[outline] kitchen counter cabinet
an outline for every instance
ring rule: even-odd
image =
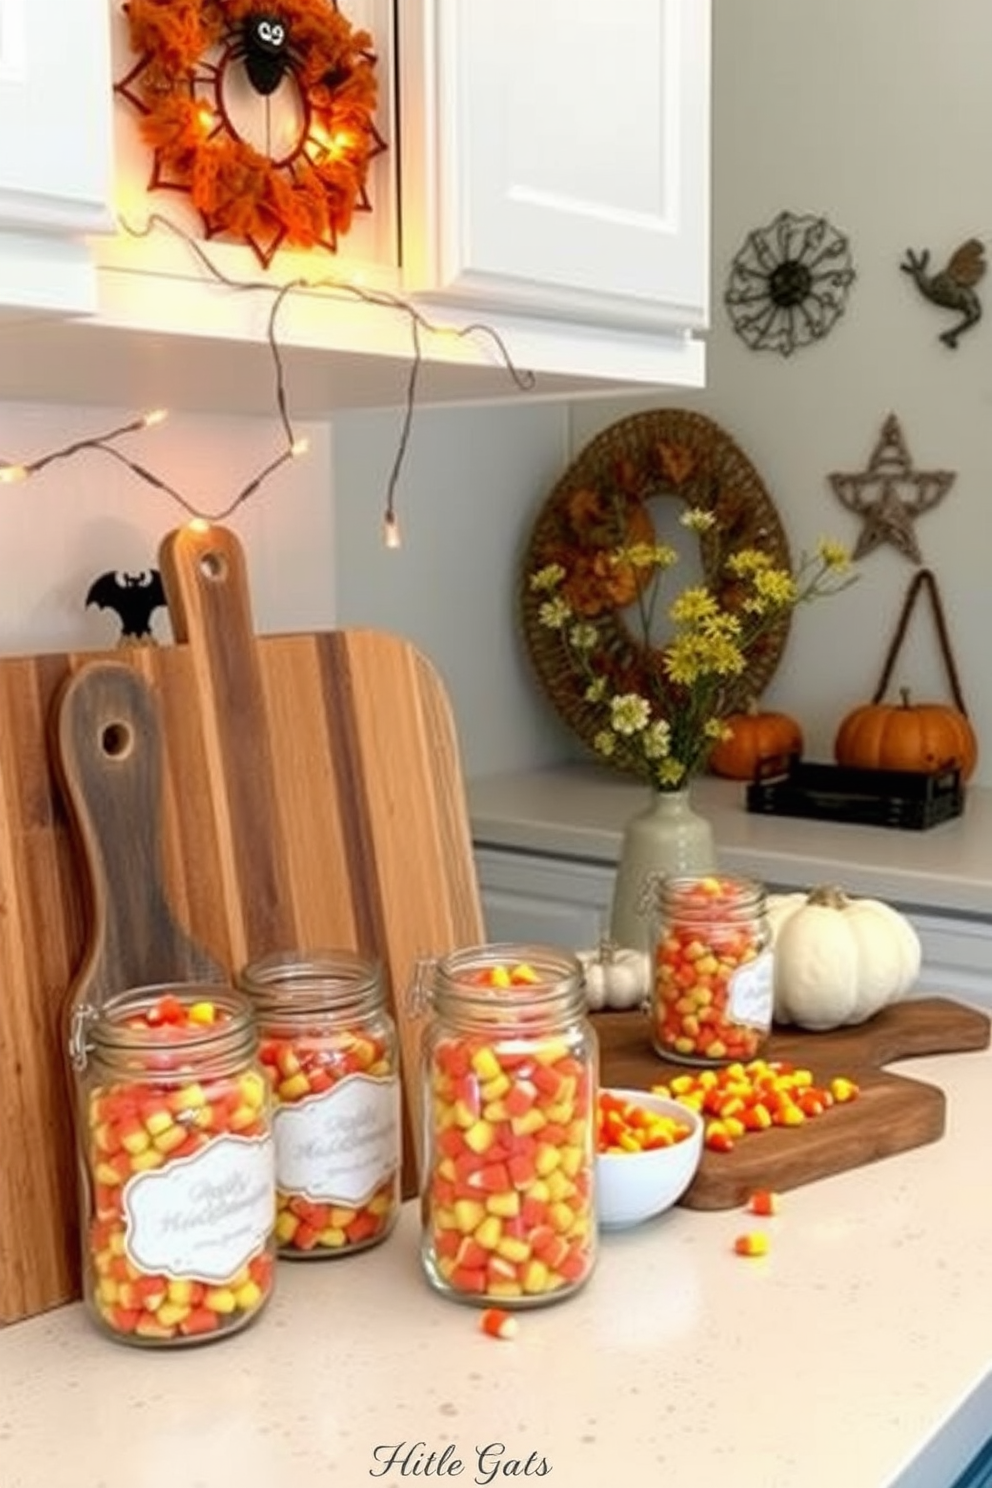
[[[748,1488],[949,1488],[985,1442],[992,1413],[992,1344],[988,1324],[992,1277],[992,1187],[987,1180],[987,1134],[992,1124],[992,1052],[915,1060],[902,1068],[947,1089],[949,1130],[940,1142],[789,1192],[780,1215],[769,1221],[678,1208],[632,1232],[604,1236],[599,1264],[589,1286],[566,1302],[522,1315],[517,1340],[497,1343],[480,1334],[476,1311],[436,1297],[419,1274],[416,1205],[405,1206],[398,1229],[385,1245],[342,1262],[282,1264],[271,1308],[244,1334],[204,1348],[164,1353],[133,1351],[97,1336],[75,1305],[0,1331],[0,1455],[4,1488],[295,1488],[299,1484],[480,1482],[475,1450],[497,1441],[531,1473],[497,1474],[491,1482],[533,1480],[543,1457],[558,1488],[602,1488],[609,1483]],[[445,1472],[382,1470],[391,1447],[418,1443],[448,1458]],[[736,1233],[767,1224],[772,1248],[761,1260],[741,1260],[731,1252]]]
[[[919,931],[925,957],[918,990],[957,996],[992,1008],[992,789],[969,788],[963,816],[922,832],[747,813],[742,784],[705,776],[693,784],[694,803],[713,823],[719,860],[724,870],[756,877],[775,889],[801,889],[836,881],[852,893],[884,899],[904,909]],[[469,783],[470,814],[484,908],[490,938],[551,940],[577,949],[593,945],[606,926],[623,825],[646,802],[645,788],[634,780],[606,770],[578,765],[478,779]]]

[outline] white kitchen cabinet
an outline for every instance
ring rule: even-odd
[[[112,111],[108,33],[98,4],[74,1],[55,8],[30,0],[0,0],[0,315],[6,320],[29,313],[78,313],[96,308],[96,283],[93,260],[84,235],[110,231],[113,164],[111,141]]]
[[[592,0],[475,0],[436,0],[400,7],[399,51],[405,223],[404,276],[408,287],[454,300],[574,321],[670,332],[705,328],[708,312],[709,5],[701,0],[628,0],[616,7]]]
[[[360,292],[402,297],[421,314],[419,400],[438,403],[569,397],[637,388],[703,385],[709,272],[709,0],[627,0],[619,8],[578,0],[546,0],[536,8],[518,0],[346,0],[343,13],[373,34],[380,85],[380,128],[389,148],[371,164],[369,213],[359,213],[334,254],[279,252],[269,270],[261,270],[249,249],[214,238],[203,247],[218,271],[213,276],[183,239],[160,228],[140,238],[123,230],[90,241],[97,286],[93,314],[70,322],[11,324],[0,374],[0,396],[256,413],[272,412],[273,366],[267,336],[275,292],[287,281],[335,280],[279,300],[277,332],[293,412],[301,419],[348,407],[402,405],[415,344],[410,319],[401,307],[364,302]],[[66,59],[44,97],[60,98],[58,143],[68,116],[81,122],[71,142],[72,180],[91,204],[99,199],[110,85],[133,62],[119,0],[53,0]],[[139,229],[156,212],[200,231],[181,193],[146,189],[152,160],[139,139],[134,109],[119,98],[111,102],[116,139],[115,214]],[[0,15],[31,16],[34,29],[46,12],[24,0],[0,0]],[[518,372],[534,374],[525,393],[507,370],[504,352]],[[30,109],[41,110],[41,85],[30,68]],[[101,52],[110,32],[110,76]],[[27,280],[23,304],[41,295]]]

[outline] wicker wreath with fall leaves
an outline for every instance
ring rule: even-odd
[[[148,189],[187,191],[201,218],[206,237],[224,234],[247,243],[265,267],[281,245],[336,251],[338,236],[348,231],[354,212],[371,209],[365,189],[369,162],[386,147],[374,124],[377,90],[372,35],[354,28],[329,0],[128,0],[124,7],[131,48],[139,60],[116,85],[116,91],[139,111],[141,135],[155,157]],[[237,132],[225,94],[233,69],[243,68],[254,91],[268,98],[288,80],[296,89],[299,124],[292,146],[279,155],[264,153]]]
[[[650,694],[664,687],[664,644],[645,646],[628,619],[638,596],[636,569],[610,561],[615,549],[656,541],[651,505],[656,498],[672,498],[688,507],[712,512],[716,523],[698,536],[703,579],[722,607],[732,610],[744,599],[734,579],[721,565],[719,553],[744,548],[760,550],[776,567],[789,568],[791,560],[785,532],[774,502],[749,459],[717,423],[691,411],[662,409],[630,416],[610,426],[588,444],[557,483],[538,513],[523,557],[519,595],[525,643],[536,674],[558,715],[591,750],[602,723],[602,710],[589,699],[585,679],[565,662],[560,634],[541,619],[545,595],[532,577],[550,564],[565,572],[560,592],[577,621],[593,621],[597,630],[597,655],[612,692]],[[729,684],[724,706],[731,711],[761,694],[778,666],[789,632],[791,615],[785,610],[746,652],[746,670]],[[620,740],[610,762],[620,769],[644,775],[644,760],[636,745]]]

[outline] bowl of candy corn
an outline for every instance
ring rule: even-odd
[[[598,1132],[596,1178],[596,1200],[598,1224],[601,1229],[624,1229],[654,1217],[673,1206],[689,1186],[697,1170],[703,1152],[704,1122],[697,1112],[668,1097],[641,1090],[601,1088],[598,1095]]]

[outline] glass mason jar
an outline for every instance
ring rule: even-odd
[[[433,1011],[424,1033],[424,1151],[422,1185],[422,1262],[430,1283],[446,1296],[471,1303],[524,1308],[548,1303],[571,1294],[589,1278],[596,1259],[597,1233],[594,1195],[599,1046],[585,1012],[581,967],[574,956],[558,949],[528,944],[494,944],[459,950],[422,968]]]
[[[258,1315],[272,1293],[274,1265],[275,1171],[268,1087],[258,1059],[258,1040],[249,1003],[236,990],[214,984],[165,984],[127,990],[97,1008],[79,1007],[73,1014],[70,1050],[76,1081],[76,1126],[80,1173],[84,1304],[99,1329],[118,1340],[151,1348],[194,1344],[239,1330]]]
[[[397,1037],[377,964],[347,949],[277,952],[247,966],[238,980],[254,1007],[261,1037],[261,1059],[274,1099],[277,1202],[276,1232],[280,1256],[311,1259],[347,1256],[384,1240],[398,1217],[402,1152]]]
[[[659,919],[655,948],[651,1015],[655,1050],[667,1059],[698,1065],[719,1065],[752,1059],[760,1053],[771,1027],[773,1007],[773,966],[770,929],[763,886],[751,880],[716,875],[675,877],[661,880],[657,888]]]

